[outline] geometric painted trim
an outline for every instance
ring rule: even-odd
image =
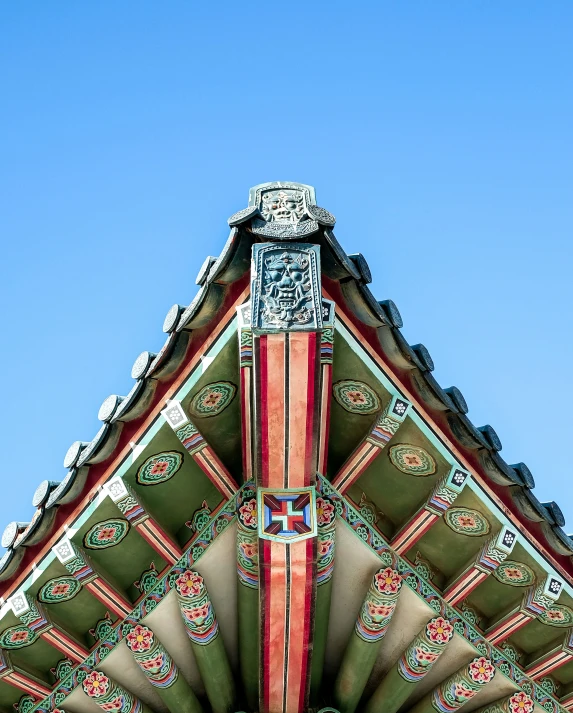
[[[18,625],[7,628],[0,635],[0,647],[4,649],[18,649],[26,647],[32,644],[38,639],[39,635],[24,625]]]
[[[491,528],[488,520],[482,513],[474,509],[458,507],[451,507],[445,513],[444,518],[445,524],[456,533],[468,536],[479,537],[488,534]]]
[[[192,414],[197,417],[203,418],[215,416],[219,414],[228,407],[233,400],[237,391],[237,386],[229,382],[222,381],[209,384],[202,388],[193,398],[190,404],[189,409]]]
[[[426,451],[419,447],[407,444],[398,444],[390,447],[389,452],[389,458],[393,465],[400,471],[407,474],[420,477],[424,477],[432,475],[436,472],[437,467],[434,458]]]
[[[292,543],[315,537],[317,532],[316,487],[277,490],[273,489],[259,488],[257,492],[258,500],[258,534],[260,539]]]
[[[554,627],[567,628],[573,626],[573,611],[569,606],[554,604],[548,609],[540,613],[536,618],[542,623]]]
[[[335,399],[346,411],[363,415],[367,415],[375,413],[380,410],[381,404],[378,394],[367,384],[361,381],[349,380],[341,380],[333,384],[333,394]]]
[[[129,522],[121,517],[116,519],[110,519],[102,521],[94,525],[85,535],[83,541],[84,546],[89,549],[105,549],[119,544],[128,534],[130,527]]]
[[[57,603],[70,600],[78,594],[82,587],[81,583],[73,577],[68,577],[65,576],[56,578],[50,580],[43,585],[39,591],[38,596],[39,601],[45,603]]]
[[[137,483],[144,486],[150,486],[165,482],[174,476],[180,468],[183,462],[183,454],[176,451],[167,451],[155,455],[147,459],[137,472],[136,479]]]
[[[526,587],[532,585],[535,581],[535,574],[530,567],[522,563],[510,560],[507,560],[491,573],[501,583],[516,587]]]

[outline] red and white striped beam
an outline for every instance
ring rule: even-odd
[[[521,629],[543,612],[550,608],[553,603],[557,600],[563,588],[563,581],[555,576],[551,575],[546,578],[543,585],[530,587],[527,591],[519,608],[505,616],[488,629],[485,636],[492,644],[498,645],[517,631]]]
[[[452,504],[463,489],[470,475],[469,473],[457,465],[454,465],[447,477],[440,482],[434,489],[426,502],[407,523],[403,525],[394,537],[390,544],[397,554],[404,554],[420,540],[423,536],[443,515]]]
[[[172,400],[161,413],[167,422],[175,432],[182,444],[205,474],[225,499],[229,499],[238,491],[239,487],[235,480],[185,412],[180,401]]]
[[[66,568],[68,572],[112,613],[121,618],[125,618],[133,609],[133,605],[124,594],[120,592],[108,582],[104,574],[94,568],[88,555],[73,544],[68,538],[64,538],[52,549],[58,559]]]
[[[527,675],[534,680],[549,674],[556,669],[573,659],[573,633],[570,629],[566,634],[561,645],[553,649],[530,663],[526,670]],[[571,705],[573,705],[573,694],[571,694]]]
[[[107,483],[105,488],[111,499],[126,518],[142,537],[164,560],[173,566],[183,555],[182,550],[172,537],[149,512],[140,497],[136,496],[132,488],[128,486],[120,476],[116,476]]]
[[[51,690],[46,684],[35,677],[22,671],[13,665],[7,652],[0,650],[0,680],[32,696],[37,700],[41,700],[51,694]]]
[[[332,483],[337,490],[342,493],[346,492],[361,476],[380,454],[390,440],[394,436],[405,419],[411,406],[410,402],[400,396],[394,395],[366,437],[351,454],[335,476]]]
[[[33,632],[37,634],[51,646],[76,663],[83,661],[89,655],[89,650],[72,635],[67,632],[60,626],[53,623],[40,604],[23,592],[19,592],[8,600],[16,617]]]
[[[463,569],[461,573],[454,577],[443,593],[444,600],[450,604],[454,605],[466,598],[472,592],[503,562],[512,551],[517,540],[517,531],[504,526],[500,532],[486,543],[472,562]]]

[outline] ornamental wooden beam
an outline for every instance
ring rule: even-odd
[[[390,440],[397,432],[407,415],[411,405],[405,398],[394,395],[390,400],[369,433],[355,450],[351,454],[342,466],[332,481],[333,486],[342,493],[346,492],[361,476],[380,454]]]
[[[30,695],[36,700],[44,698],[51,694],[51,689],[43,682],[38,678],[20,669],[12,664],[10,657],[6,651],[0,649],[0,680]]]
[[[450,622],[440,616],[430,620],[407,648],[397,663],[386,674],[365,706],[364,713],[395,713],[406,701],[433,666],[439,658],[454,635],[454,628]]]
[[[259,626],[259,562],[257,520],[257,495],[255,485],[243,487],[237,498],[237,538],[238,610],[238,633],[240,672],[248,707],[252,710],[257,710],[259,695],[259,659],[260,637]]]
[[[121,687],[105,674],[102,672],[95,670],[90,672],[82,682],[82,687],[85,694],[104,711],[116,713],[153,713],[149,707],[143,703],[132,693],[126,689]]]
[[[136,496],[133,490],[120,476],[116,476],[107,483],[105,488],[112,501],[116,504],[120,511],[148,544],[165,560],[172,566],[184,555],[181,549],[171,536],[150,513],[140,497]]]
[[[213,713],[230,713],[234,710],[236,694],[232,672],[219,629],[219,625],[215,612],[202,576],[191,570],[187,570],[176,578],[175,586],[178,604],[193,651]]]
[[[30,596],[22,591],[10,598],[9,602],[16,617],[33,632],[38,635],[51,646],[76,663],[83,661],[89,655],[89,650],[73,635],[68,632],[60,625],[55,624],[39,602],[33,600]]]
[[[551,648],[550,650],[538,656],[533,660],[529,664],[525,670],[528,676],[533,679],[538,679],[551,673],[551,672],[567,663],[573,659],[573,630],[569,629],[566,633],[563,640],[559,646]]]
[[[518,692],[481,707],[477,709],[476,713],[508,713],[533,713],[535,704],[532,698],[523,691]]]
[[[260,662],[259,711],[263,713],[298,713],[309,706],[311,662],[316,591],[316,475],[321,444],[321,399],[321,334],[323,326],[319,246],[297,243],[263,243],[253,245],[251,276],[251,329],[253,333],[253,450],[252,461],[257,491],[257,514],[259,545],[260,598]]]
[[[540,614],[550,608],[558,598],[563,588],[563,581],[555,576],[551,575],[546,578],[543,584],[531,587],[527,590],[519,607],[513,609],[508,613],[498,619],[486,632],[486,637],[492,644],[497,645],[528,624]]]
[[[121,591],[110,583],[108,575],[104,574],[101,569],[96,569],[88,555],[75,545],[68,538],[64,538],[52,549],[58,559],[76,580],[111,612],[120,618],[124,618],[133,610],[133,605]]]
[[[180,672],[169,654],[150,628],[138,624],[125,635],[126,645],[131,652],[136,662],[169,710],[173,713],[203,713],[202,707],[190,686]]]
[[[460,708],[471,699],[486,685],[495,677],[495,668],[491,661],[485,657],[479,655],[468,664],[461,667],[432,691],[428,693],[416,704],[410,709],[409,713],[434,713],[438,710],[452,712]]]
[[[424,505],[419,509],[409,521],[402,526],[393,538],[390,544],[396,553],[403,554],[419,541],[428,530],[443,516],[447,509],[451,506],[466,484],[470,474],[459,466],[455,465],[451,468],[450,472],[434,489]]]
[[[402,583],[402,579],[396,570],[386,567],[375,573],[355,624],[354,630],[346,647],[334,686],[333,694],[335,707],[342,713],[353,713],[362,697],[364,689],[373,668],[384,636],[394,613]]]
[[[332,371],[334,350],[335,320],[335,302],[322,298],[323,322],[321,334],[320,351],[321,374],[320,385],[320,424],[318,460],[318,472],[325,476],[327,471],[328,442],[330,426],[330,410],[332,387]]]
[[[184,447],[209,479],[226,500],[230,499],[237,491],[239,487],[235,480],[193,423],[185,412],[179,401],[172,400],[161,413],[173,430]]]
[[[453,605],[463,600],[473,591],[504,561],[514,548],[518,535],[514,529],[504,526],[499,533],[490,539],[471,562],[463,568],[461,572],[454,576],[444,591],[443,596],[444,600]]]

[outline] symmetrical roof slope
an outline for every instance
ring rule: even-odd
[[[334,235],[334,216],[317,205],[313,187],[283,182],[253,187],[247,207],[230,217],[231,234],[219,258],[208,257],[196,278],[199,289],[189,307],[174,305],[164,319],[165,345],[158,354],[143,352],[132,367],[133,387],[126,397],[110,395],[98,410],[102,426],[92,441],[74,441],[63,461],[68,473],[63,482],[42,481],[32,499],[37,510],[30,523],[10,522],[1,539],[6,551],[0,562],[0,711],[66,710],[72,713],[155,711],[303,711],[333,705],[342,713],[410,710],[420,713],[480,708],[508,713],[573,710],[573,547],[557,503],[539,503],[529,468],[503,460],[500,439],[490,425],[475,427],[460,389],[438,385],[428,349],[405,341],[398,307],[390,300],[378,301],[371,292],[369,266],[361,253],[346,255]]]

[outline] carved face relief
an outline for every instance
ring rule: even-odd
[[[267,222],[286,223],[296,223],[302,219],[305,209],[303,192],[291,189],[282,189],[265,192],[262,196],[261,212],[263,217]]]
[[[304,254],[284,252],[279,256],[267,258],[264,280],[265,293],[262,298],[265,303],[265,317],[269,323],[287,327],[295,323],[304,324],[310,321],[313,316],[306,303],[312,300],[309,270],[309,261]]]

